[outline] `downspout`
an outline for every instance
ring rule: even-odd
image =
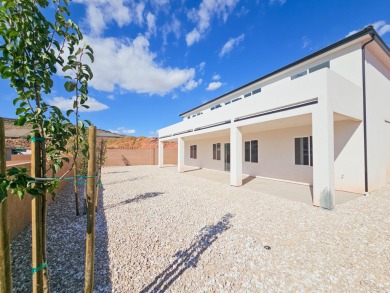
[[[366,71],[365,67],[366,60],[365,47],[375,39],[375,35],[374,34],[370,34],[371,36],[371,40],[367,41],[364,45],[363,43],[361,50],[362,50],[362,78],[363,100],[363,117],[364,139],[364,161],[365,183],[365,195],[368,195],[368,161],[367,156],[368,158],[367,151],[367,127],[366,94]]]

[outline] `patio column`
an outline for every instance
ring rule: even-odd
[[[242,186],[242,134],[240,129],[233,124],[230,129],[230,153],[231,157],[230,162],[230,184],[233,186]]]
[[[185,143],[183,138],[179,137],[178,140],[178,172],[184,172],[184,166],[185,148]]]
[[[335,205],[335,190],[334,167],[334,127],[333,112],[329,104],[329,99],[325,98],[319,99],[320,100],[312,114],[313,152],[313,205],[328,209],[333,209]]]
[[[158,146],[158,165],[160,168],[163,167],[164,158],[162,157],[164,157],[163,153],[164,155],[164,142],[160,140],[159,139]]]

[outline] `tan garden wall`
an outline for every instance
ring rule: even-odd
[[[158,165],[158,149],[107,149],[105,166],[123,166],[146,165]],[[177,149],[164,149],[164,164],[177,164]]]
[[[30,195],[26,195],[23,200],[19,200],[18,196],[12,195],[7,196],[8,217],[8,221],[10,230],[10,236],[11,240],[15,238],[24,229],[31,223],[31,201],[32,197]],[[11,164],[7,164],[7,168],[12,166],[19,167],[24,167],[30,170],[31,168],[31,163],[13,163]],[[61,169],[57,175],[60,177],[68,171],[71,166],[71,163],[64,163],[64,167]],[[70,181],[61,181],[59,191],[63,189]],[[52,197],[48,195],[47,200],[49,204],[52,200]],[[72,176],[70,171],[70,175],[66,176]],[[51,174],[48,175],[51,176]]]

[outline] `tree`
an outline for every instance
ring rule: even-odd
[[[35,177],[46,177],[48,164],[55,174],[63,166],[63,162],[69,159],[63,155],[66,151],[66,143],[71,136],[78,133],[78,128],[83,122],[77,123],[75,130],[67,117],[74,112],[78,121],[78,110],[80,106],[87,107],[86,103],[88,99],[88,82],[92,77],[92,73],[88,65],[81,61],[85,54],[93,61],[93,51],[89,46],[80,44],[83,37],[79,27],[69,19],[68,0],[52,0],[53,8],[48,0],[6,0],[1,2],[0,11],[0,74],[2,78],[10,80],[10,86],[15,89],[17,96],[13,102],[17,108],[15,113],[19,116],[16,121],[16,125],[32,124],[33,129],[31,137],[37,153]],[[34,213],[37,217],[31,221],[37,225],[37,243],[33,243],[33,253],[36,257],[33,261],[33,292],[49,291],[49,284],[48,271],[46,264],[46,192],[49,186],[52,192],[56,181],[48,182],[34,177],[35,181],[30,192],[39,203]],[[54,77],[58,69],[70,74],[65,77],[64,87],[69,92],[75,92],[75,101],[72,109],[68,111],[66,116],[56,107],[46,103],[42,96],[50,93],[55,81]],[[27,190],[27,186],[18,185],[19,190],[23,195]],[[52,23],[45,15],[54,13],[54,19]]]

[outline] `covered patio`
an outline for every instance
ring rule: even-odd
[[[272,195],[284,199],[304,203],[308,205],[313,205],[313,191],[312,187],[308,185],[265,178],[242,175],[242,184],[241,188]],[[196,168],[188,166],[186,166],[184,173],[190,176],[206,179],[211,181],[223,183],[229,185],[230,181],[230,173],[222,171]],[[335,192],[335,202],[336,206],[363,196],[362,194],[348,192],[337,190]],[[173,165],[171,168],[175,168]]]

